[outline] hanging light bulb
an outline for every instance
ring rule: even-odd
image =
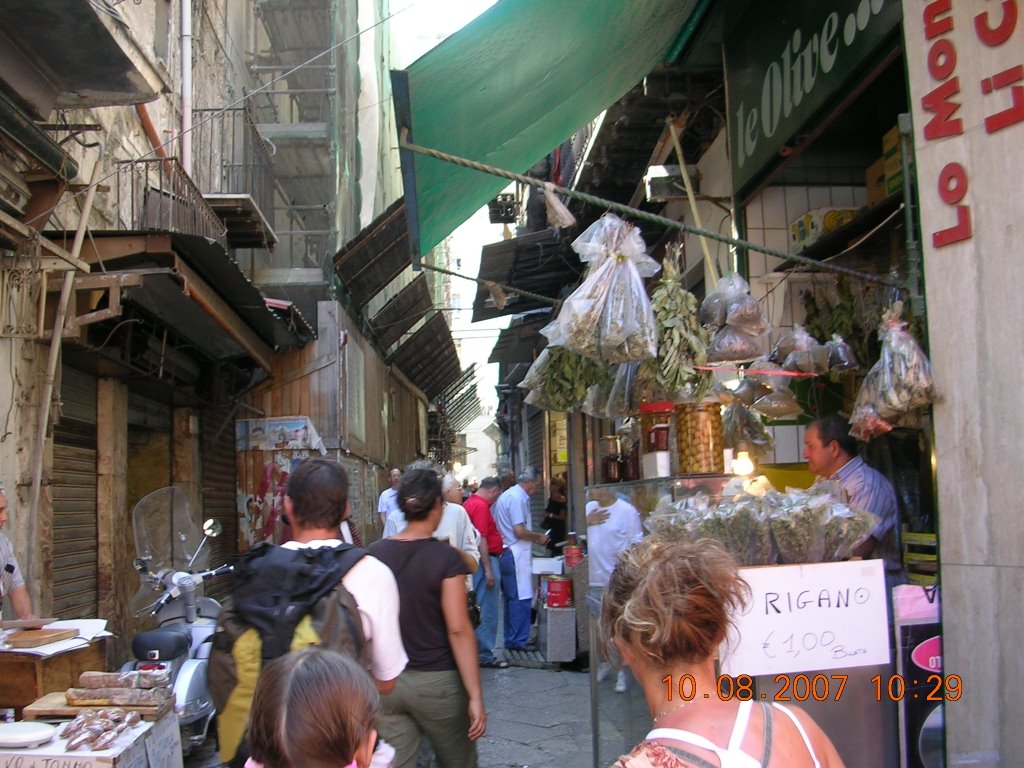
[[[746,476],[753,474],[754,470],[754,464],[750,457],[749,452],[745,451],[739,451],[732,463],[732,472],[737,475]]]

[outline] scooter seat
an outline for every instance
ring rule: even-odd
[[[135,636],[132,642],[132,651],[137,659],[143,661],[169,661],[180,656],[186,655],[190,646],[190,640],[187,628],[182,627],[181,631],[175,628],[164,628],[143,632]]]

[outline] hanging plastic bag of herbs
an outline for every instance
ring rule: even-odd
[[[620,363],[649,358],[657,355],[657,327],[643,280],[657,273],[661,266],[645,254],[645,244],[637,228],[612,214],[606,214],[577,238],[572,245],[582,261],[590,265],[584,282],[566,299],[557,318],[540,331],[554,343],[560,344],[586,357],[610,363]]]
[[[749,292],[749,285],[741,276],[735,273],[731,273],[721,279],[713,290],[706,295],[700,306],[698,318],[700,323],[708,329],[713,331],[725,325],[729,312],[730,306],[739,301]]]
[[[750,450],[756,457],[770,452],[774,447],[774,439],[758,416],[739,400],[733,400],[724,407],[722,412],[723,432],[723,443],[725,447],[738,451],[741,445],[749,446],[743,450]]]
[[[606,376],[600,382],[589,387],[581,408],[583,412],[596,418],[615,419],[625,417],[635,410],[634,381],[639,362],[621,364],[612,368],[613,375]]]
[[[850,421],[852,434],[863,441],[892,430],[893,421],[917,409],[925,407],[935,401],[936,393],[932,376],[930,362],[902,319],[902,302],[896,302],[885,312],[879,332],[881,350],[879,359],[867,374],[856,399]]]
[[[528,397],[527,402],[541,408],[559,411],[569,411],[582,404],[589,388],[611,376],[608,367],[596,361],[585,358],[563,347],[548,346],[536,359],[519,386],[530,390],[532,398]]]
[[[727,363],[736,364],[750,361],[762,355],[759,338],[768,328],[758,302],[749,295],[749,284],[737,274],[731,274],[721,280],[714,290],[706,296],[699,312],[699,320],[707,329],[716,329],[708,350],[708,363]]]
[[[791,389],[786,388],[775,390],[757,400],[751,409],[769,419],[775,419],[796,418],[804,412]]]
[[[828,365],[829,371],[837,373],[857,368],[859,364],[852,348],[839,334],[834,334],[830,340],[825,343],[828,353],[829,361]]]
[[[749,362],[759,357],[762,353],[760,345],[757,339],[730,325],[724,325],[716,332],[708,349],[707,363],[712,364],[737,364]]]
[[[822,374],[828,372],[829,356],[828,349],[818,341],[800,325],[796,325],[791,331],[781,338],[769,359],[779,362],[785,370],[805,373]]]

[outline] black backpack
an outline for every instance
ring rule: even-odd
[[[355,599],[340,581],[368,552],[346,543],[330,548],[307,548],[294,550],[261,542],[235,562],[232,574],[232,605],[222,611],[213,640],[208,676],[210,692],[219,713],[238,682],[232,651],[237,638],[250,628],[260,635],[262,664],[266,663],[289,652],[297,626],[309,614],[321,645],[349,654],[369,670],[370,664],[369,651]]]

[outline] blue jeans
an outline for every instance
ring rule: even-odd
[[[505,612],[504,643],[506,648],[513,649],[525,646],[529,640],[529,635],[532,622],[532,598],[519,599],[514,557],[511,550],[505,549],[500,557],[501,586],[503,605]]]
[[[498,555],[488,555],[495,581],[493,587],[486,587],[486,573],[481,565],[473,575],[473,587],[480,610],[481,616],[480,624],[475,631],[478,644],[478,656],[481,661],[490,661],[494,659],[493,649],[497,643],[498,605],[498,599],[500,588],[500,560]]]

